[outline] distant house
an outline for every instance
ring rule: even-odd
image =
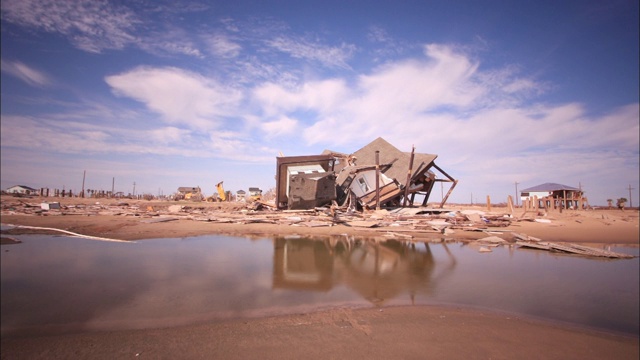
[[[245,201],[246,199],[246,192],[243,190],[238,190],[236,193],[236,201]]]
[[[552,208],[560,207],[565,208],[573,208],[578,209],[582,207],[582,203],[586,203],[587,199],[584,197],[584,193],[579,189],[574,187],[556,183],[546,183],[521,190],[520,194],[522,203],[528,202],[535,206],[541,207]]]
[[[34,195],[38,194],[38,190],[32,188],[27,186],[21,185],[17,185],[10,187],[5,191],[8,193],[19,194],[30,195]]]
[[[249,187],[249,195],[252,200],[260,200],[262,194],[262,190],[256,187]]]

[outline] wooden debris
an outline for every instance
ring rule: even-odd
[[[383,236],[391,238],[397,238],[412,239],[413,237],[412,235],[406,234],[402,234],[400,233],[387,231]]]
[[[3,224],[3,226],[7,226],[11,227],[28,229],[39,230],[51,231],[58,232],[73,236],[87,239],[105,241],[118,242],[131,243],[135,243],[135,241],[129,241],[100,237],[85,235],[61,229],[46,227],[41,227],[21,225]]]
[[[157,217],[157,218],[142,220],[139,222],[146,223],[155,223],[166,222],[178,220],[180,219],[176,217]]]
[[[2,215],[53,216],[69,215],[84,216],[106,215],[111,216],[131,216],[145,218],[140,222],[152,224],[183,219],[215,223],[268,224],[314,227],[343,225],[374,233],[381,233],[380,240],[391,239],[410,240],[425,233],[442,234],[446,236],[453,234],[455,228],[467,231],[485,232],[490,236],[471,242],[472,246],[479,246],[488,250],[492,247],[501,246],[515,242],[519,247],[553,251],[591,257],[622,258],[633,258],[634,256],[573,244],[543,242],[541,239],[501,228],[511,225],[512,218],[504,215],[492,215],[482,212],[419,208],[404,208],[376,211],[358,212],[348,207],[333,206],[303,210],[284,210],[274,211],[274,204],[258,201],[235,208],[231,211],[213,207],[195,207],[176,204],[161,206],[140,206],[123,202],[109,205],[100,204],[57,206],[50,202],[45,206],[40,203],[32,203],[19,200],[1,203]],[[549,224],[554,219],[547,217],[543,219],[520,219],[515,221],[529,221]],[[513,236],[507,241],[498,236],[510,232]],[[110,239],[92,237],[96,239],[115,241]],[[57,229],[47,229],[57,231],[65,231]]]
[[[491,236],[487,237],[476,240],[476,242],[480,244],[491,245],[502,245],[507,244],[509,243],[505,240],[499,237],[495,236]]]
[[[601,249],[570,243],[563,243],[563,244],[548,242],[536,242],[518,241],[515,243],[521,247],[525,247],[574,254],[592,257],[621,258],[620,259],[629,258],[633,258],[636,256],[621,253],[613,252]]]
[[[346,222],[346,225],[353,227],[365,227],[367,228],[374,227],[378,226],[378,221],[368,221],[362,220],[360,221],[352,221]]]

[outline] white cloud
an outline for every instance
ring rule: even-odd
[[[238,104],[243,95],[237,90],[223,86],[215,81],[190,72],[175,68],[159,68],[141,67],[121,74],[106,77],[105,81],[111,86],[116,94],[132,98],[143,103],[151,110],[160,114],[166,122],[174,124],[181,124],[200,129],[214,129],[221,125],[225,116],[237,116]]]
[[[32,68],[20,62],[12,62],[1,60],[1,71],[9,74],[19,79],[32,86],[39,87],[50,85],[52,82],[49,76],[42,72]]]
[[[278,84],[272,83],[266,83],[256,88],[253,93],[254,98],[260,105],[263,112],[268,116],[299,110],[312,110],[318,112],[330,111],[340,106],[345,97],[349,91],[344,81],[339,79],[329,79],[329,80],[309,82],[293,89],[286,88]]]
[[[261,127],[269,138],[292,134],[296,132],[298,125],[298,121],[286,116],[280,117],[280,119],[263,123]]]
[[[177,143],[181,143],[190,136],[190,132],[191,131],[174,127],[166,127],[162,128],[156,129],[149,131],[151,138],[160,143],[168,144]]]

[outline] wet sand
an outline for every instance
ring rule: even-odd
[[[480,358],[569,358],[592,359],[598,358],[637,359],[639,355],[639,338],[581,329],[564,324],[554,324],[492,312],[451,307],[412,306],[359,309],[330,309],[312,313],[250,319],[243,319],[173,328],[80,333],[55,336],[2,338],[1,359],[88,358],[226,358]],[[246,235],[293,234],[317,236],[336,234],[363,236],[378,234],[380,230],[356,228],[340,225],[329,227],[302,227],[268,224],[217,224],[188,220],[145,224],[135,217],[106,215],[90,216],[30,216],[10,213],[3,210],[2,223],[58,228],[83,234],[127,240],[173,237],[177,238],[211,234]],[[514,222],[506,230],[522,233],[549,241],[638,246],[638,210],[602,210],[553,212],[547,215],[548,223],[524,221]],[[486,236],[483,232],[457,231],[450,236],[459,239],[474,239]],[[89,199],[69,199],[67,201],[91,203]],[[169,204],[152,203],[157,208]],[[423,234],[425,238],[439,235]],[[3,203],[15,200],[3,198]],[[452,205],[454,211],[463,209]],[[494,208],[493,213],[502,211]]]
[[[92,333],[58,336],[2,339],[2,359],[64,359],[68,358],[105,359],[142,358],[157,359],[243,359],[252,358],[277,359],[327,358],[372,359],[412,358],[429,359],[602,359],[638,359],[638,339],[588,331],[504,315],[456,308],[436,307],[400,307],[394,308],[350,310],[336,309],[322,312],[255,319],[248,319],[174,328]]]

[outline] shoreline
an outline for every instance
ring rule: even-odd
[[[267,314],[246,318],[232,318],[204,323],[161,328],[85,332],[47,336],[2,336],[1,358],[64,358],[75,357],[105,359],[128,357],[169,358],[220,358],[236,359],[254,357],[258,354],[263,358],[392,358],[577,358],[594,359],[605,358],[637,359],[639,355],[639,337],[560,322],[468,306],[439,304],[355,308],[341,307],[291,314]],[[80,234],[125,240],[135,240],[216,235],[247,237],[296,236],[349,236],[378,238],[390,232],[398,234],[403,226],[359,227],[340,224],[329,226],[302,226],[268,223],[222,223],[184,218],[152,223],[146,220],[162,217],[169,206],[176,205],[194,208],[202,212],[212,211],[216,217],[233,216],[242,220],[256,213],[245,212],[242,204],[192,203],[158,203],[143,201],[132,203],[137,215],[87,214],[47,215],[18,213],[14,198],[2,196],[2,223],[55,228]],[[525,234],[549,241],[632,247],[640,246],[637,210],[582,210],[548,214],[542,217],[550,222],[514,221],[507,227],[497,228],[499,236],[509,240],[514,232]],[[413,241],[438,241],[449,239],[457,241],[472,241],[488,236],[487,232],[456,230],[446,235],[430,231],[406,231]],[[61,205],[86,209],[96,203],[95,199],[69,199],[61,201]],[[18,234],[35,233],[32,229],[2,230],[3,250],[7,249],[5,239]],[[362,220],[375,220],[378,213],[363,214]],[[30,204],[27,210],[43,199],[21,199]],[[452,211],[461,211],[469,208],[452,206]],[[105,203],[100,206],[117,206],[117,202]],[[503,209],[494,209],[492,214],[501,214]],[[470,208],[479,211],[483,208]]]
[[[52,198],[16,198],[4,195],[0,198],[2,202],[2,224],[49,227],[85,235],[125,240],[137,240],[157,238],[178,238],[211,234],[241,236],[286,236],[290,235],[313,236],[337,236],[341,235],[369,237],[397,234],[401,239],[426,240],[442,239],[475,240],[485,237],[492,233],[508,241],[513,240],[513,233],[523,234],[537,238],[543,241],[629,245],[640,246],[639,211],[614,209],[578,210],[520,215],[521,209],[515,209],[513,215],[507,214],[506,209],[493,207],[491,211],[475,206],[448,206],[447,211],[459,213],[464,212],[478,212],[497,218],[508,216],[508,226],[489,227],[471,223],[464,226],[450,226],[446,233],[435,230],[436,226],[414,226],[418,219],[434,219],[443,222],[446,216],[390,216],[386,210],[359,213],[337,222],[321,212],[288,212],[263,210],[255,211],[247,209],[251,203],[166,202],[138,200],[124,202],[115,200],[67,198],[52,199],[68,210],[39,211],[40,204]],[[13,229],[2,234],[34,232],[30,230]],[[304,219],[298,222],[289,219]]]

